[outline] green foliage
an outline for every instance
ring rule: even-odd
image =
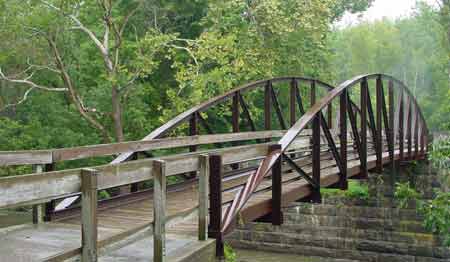
[[[322,188],[321,191],[322,196],[327,197],[337,196],[341,196],[353,199],[361,199],[366,200],[369,198],[368,185],[360,183],[359,182],[354,180],[350,180],[348,186],[348,190],[332,189]]]
[[[349,187],[347,191],[345,191],[345,196],[349,198],[357,199],[361,199],[366,200],[369,198],[368,185],[366,184],[362,184],[356,181],[350,181],[349,183]]]
[[[438,234],[442,236],[446,245],[450,246],[450,192],[436,192],[436,197],[431,200],[423,200],[421,195],[417,191],[410,187],[409,183],[396,183],[395,197],[398,202],[399,200],[399,208],[407,208],[409,203],[413,200],[416,204],[417,212],[424,216],[424,225],[427,230],[435,234]]]
[[[330,44],[334,50],[332,62],[336,80],[339,82],[344,81],[354,76],[371,72],[382,72],[392,75],[406,83],[415,97],[416,96],[430,128],[437,130],[450,129],[450,107],[448,102],[450,98],[448,73],[449,65],[449,55],[446,29],[440,21],[439,13],[432,7],[419,3],[412,17],[392,21],[387,19],[371,22],[366,21],[354,26],[335,31],[330,39]]]
[[[408,206],[411,201],[417,201],[422,196],[415,189],[411,187],[409,182],[405,183],[396,183],[395,193],[394,195],[396,199],[398,202],[400,208],[407,208]]]
[[[450,168],[450,137],[446,137],[433,142],[432,147],[432,149],[428,156],[434,167],[443,170],[449,170]]]
[[[424,216],[425,220],[424,225],[429,231],[434,233],[439,234],[443,237],[444,241],[447,246],[450,246],[450,192],[438,192],[436,197],[430,201],[425,201],[420,204],[419,210]]]
[[[102,190],[98,192],[98,199],[107,199],[111,197],[109,193],[105,190]]]
[[[236,260],[236,254],[232,247],[230,245],[226,244],[224,245],[225,261],[228,262],[235,262]]]

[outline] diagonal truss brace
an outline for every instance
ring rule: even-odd
[[[283,158],[284,158],[289,165],[303,178],[314,188],[319,188],[318,186],[313,179],[304,172],[291,158],[284,153],[282,153]]]

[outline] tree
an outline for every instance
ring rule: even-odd
[[[450,109],[448,105],[449,79],[447,73],[449,60],[448,55],[446,37],[446,28],[441,25],[438,11],[432,7],[422,3],[418,5],[412,17],[392,21],[387,19],[373,22],[363,22],[355,26],[338,30],[333,35],[331,43],[334,49],[333,66],[337,81],[343,81],[355,75],[371,72],[382,72],[393,75],[407,84],[419,101],[428,123],[432,129],[444,129],[450,127]]]
[[[152,58],[146,58],[147,64],[139,63],[137,57],[143,56],[137,42],[138,36],[130,22],[143,5],[143,1],[134,1],[126,3],[115,3],[106,0],[98,1],[37,1],[37,3],[26,1],[22,3],[12,2],[4,3],[8,11],[15,10],[14,19],[7,24],[11,30],[20,30],[23,38],[30,38],[43,54],[45,65],[34,65],[31,58],[27,58],[27,68],[13,77],[0,70],[0,78],[11,83],[29,86],[18,103],[25,101],[31,91],[36,90],[65,92],[71,103],[76,108],[80,115],[102,134],[104,141],[112,141],[107,125],[106,117],[110,117],[113,124],[114,136],[116,141],[124,141],[122,113],[122,100],[127,91],[142,74],[151,72],[155,65],[149,62]],[[94,106],[104,101],[90,101],[94,97],[109,89],[111,112],[101,112],[101,106]],[[41,72],[45,69],[45,75],[40,75],[45,79],[60,79],[53,84],[59,87],[51,87],[37,81],[35,75]],[[89,79],[84,73],[92,70],[97,73],[94,79]],[[135,38],[134,42],[130,41],[131,37]],[[93,87],[81,86],[86,85]]]
[[[251,0],[247,1],[234,0],[230,1],[210,1],[208,13],[202,22],[206,29],[198,38],[188,44],[195,59],[185,59],[185,57],[177,57],[174,65],[177,69],[178,90],[169,90],[168,96],[177,108],[176,112],[182,111],[192,105],[221,93],[237,85],[253,80],[283,75],[305,75],[330,80],[328,60],[331,51],[327,48],[327,38],[331,30],[331,24],[346,11],[361,11],[368,7],[372,1],[350,0],[343,1],[325,0],[302,1],[284,0]],[[166,110],[165,119],[171,118],[174,114],[173,110]],[[222,112],[214,112],[214,116],[222,116]],[[335,10],[338,5],[340,10]]]

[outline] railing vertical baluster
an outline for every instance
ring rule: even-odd
[[[328,128],[331,129],[333,128],[333,120],[332,116],[333,106],[331,101],[327,108],[327,116]]]
[[[32,216],[33,224],[38,224],[44,222],[44,218],[46,209],[46,204],[44,203],[40,204],[37,204],[32,206]],[[33,172],[36,173],[41,173],[45,170],[44,169],[43,165],[33,165]]]
[[[222,155],[214,154],[209,157],[210,178],[209,181],[209,190],[210,194],[209,201],[209,227],[208,231],[209,237],[216,239],[216,256],[220,257],[224,257],[224,250],[223,235],[221,230],[222,222]]]
[[[198,117],[197,113],[193,113],[189,121],[189,135],[192,136],[198,135]],[[189,146],[189,152],[193,152],[197,151],[197,148],[199,148],[195,145]],[[195,177],[196,176],[196,172],[191,172],[190,175],[191,177]]]
[[[198,232],[198,236],[199,240],[204,241],[202,240],[207,240],[208,232],[208,199],[209,195],[208,191],[209,187],[209,174],[210,170],[209,165],[209,155],[200,155],[199,158],[199,190],[198,188],[199,194],[199,202],[198,221],[199,225]]]
[[[392,174],[394,175],[395,167],[395,160],[394,156],[395,148],[395,123],[394,97],[394,82],[391,80],[389,80],[388,93],[389,115],[389,143],[388,141],[389,147],[389,154],[390,162],[392,170]]]
[[[233,133],[238,133],[239,131],[239,96],[240,94],[238,90],[233,96],[232,99],[232,129]]]
[[[358,132],[357,123],[355,112],[353,109],[352,102],[350,98],[349,92],[347,90],[347,111],[349,118],[349,120],[351,127],[354,140],[353,147],[356,148],[359,157],[361,160],[361,142],[360,137]]]
[[[280,103],[278,100],[277,93],[276,95],[274,88],[273,90],[273,86],[270,91],[271,91],[272,97],[273,106],[275,110],[275,112],[279,121],[280,127],[283,130],[288,129],[288,127],[285,122],[284,119],[283,114]]]
[[[272,168],[272,225],[281,225],[283,222],[283,217],[281,209],[282,183],[282,157],[279,157],[276,161]],[[269,154],[277,151],[281,151],[281,145],[277,144],[269,146]]]
[[[268,81],[265,87],[264,94],[264,124],[265,130],[271,130],[271,87],[272,89],[271,81]],[[269,140],[271,139],[266,139],[267,142],[271,141]]]
[[[297,81],[296,79],[292,79],[290,89],[290,126],[292,126],[295,124],[296,120],[296,106],[297,88]]]
[[[418,160],[419,158],[419,152],[418,154],[419,146],[419,114],[418,109],[419,108],[415,107],[415,119],[414,136],[414,150],[415,159]]]
[[[310,108],[315,104],[316,100],[316,84],[315,80],[313,80],[311,81],[310,90]],[[312,130],[312,123],[310,127]]]
[[[412,158],[412,100],[410,97],[408,100],[408,106],[407,125],[407,131],[406,129],[407,134],[407,138],[408,142],[407,146],[408,152],[408,160],[411,160]]]
[[[347,174],[347,108],[348,102],[347,89],[344,89],[340,96],[340,117],[339,115],[340,121],[339,123],[340,127],[340,152],[343,169],[340,175],[340,179],[339,184],[340,189],[344,190],[348,189]]]
[[[166,256],[166,236],[165,232],[166,218],[166,165],[165,161],[159,160],[155,160],[153,163],[154,191],[154,201],[153,206],[154,212],[154,220],[153,224],[154,230],[153,240],[154,252],[154,262],[161,262],[166,261],[165,254]]]
[[[82,196],[81,200],[82,232],[82,243],[81,247],[82,251],[82,262],[93,262],[97,261],[97,240],[98,236],[97,227],[97,179],[98,171],[91,169],[81,169],[81,186]]]
[[[239,100],[240,92],[238,91],[233,95],[232,100],[232,131],[233,133],[237,133],[240,132],[239,121],[240,108],[239,107]],[[231,165],[232,169],[237,169],[239,168],[239,164],[237,163]],[[235,142],[231,142],[233,146],[237,146],[239,144]]]
[[[361,98],[360,97],[361,103],[361,113],[360,111],[361,119],[360,117],[361,123],[360,121],[361,127],[361,136],[360,134],[361,142],[361,170],[360,177],[363,178],[367,178],[368,173],[367,166],[367,117],[368,95],[368,85],[367,80],[365,77],[361,83],[361,94],[360,92]]]
[[[400,100],[399,107],[398,127],[399,137],[399,159],[398,163],[400,166],[401,161],[405,160],[404,159],[404,107],[403,90],[400,90],[400,92],[399,97],[400,95],[399,102]]]
[[[376,169],[379,174],[383,171],[383,162],[382,153],[383,149],[382,136],[382,129],[383,131],[382,122],[382,101],[383,91],[382,93],[383,84],[381,76],[379,76],[376,81],[376,144],[376,158],[377,156],[376,165]]]
[[[321,118],[319,113],[314,117],[311,128],[312,128],[312,160],[313,178],[314,182],[318,185],[318,188],[314,189],[313,193],[311,198],[312,202],[321,202],[320,189],[320,149],[321,137],[320,124]],[[310,88],[310,109],[315,104],[317,95],[316,84],[315,80],[312,80]]]
[[[320,184],[320,157],[321,151],[320,153],[321,135],[320,124],[321,120],[320,113],[319,113],[314,116],[312,126],[312,167],[313,179],[317,187],[313,189],[312,195],[310,200],[315,203],[321,203]]]
[[[197,117],[197,113],[193,113],[190,119],[189,124],[189,135],[192,136],[198,135]],[[197,146],[194,145],[189,147],[191,152],[195,152],[197,150]]]
[[[422,156],[424,155],[425,151],[425,129],[424,124],[421,120],[421,126],[420,143],[420,151]]]

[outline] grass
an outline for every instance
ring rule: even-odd
[[[321,191],[322,196],[326,197],[330,197],[337,196],[346,197],[354,199],[368,199],[369,195],[368,191],[368,185],[354,180],[349,180],[348,189],[349,190],[332,189],[326,188],[322,188]]]

